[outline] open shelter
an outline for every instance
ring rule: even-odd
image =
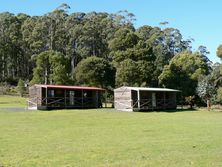
[[[37,84],[32,86],[29,89],[29,93],[28,108],[31,109],[50,109],[79,108],[97,108],[102,106],[101,98],[102,92],[106,90],[101,88],[95,87],[76,86],[54,85],[42,85]]]
[[[148,110],[146,111],[153,110],[163,110],[176,109],[177,105],[176,98],[176,94],[181,91],[177,90],[164,88],[157,88],[137,87],[128,87],[124,86],[114,90],[114,103],[115,109],[123,111],[143,111]]]

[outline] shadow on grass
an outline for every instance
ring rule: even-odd
[[[44,112],[57,111],[55,112],[62,111],[86,111],[95,110],[99,111],[112,112],[127,112],[125,111],[121,111],[114,109],[116,108],[112,108],[106,107],[108,108],[102,107],[104,108],[75,108],[71,109],[73,108],[61,109],[42,109],[37,111],[41,111]],[[196,109],[192,109],[186,108],[184,109],[180,109],[158,110],[140,110],[142,111],[134,110],[133,112],[141,113],[162,112],[168,113],[183,112],[193,112],[198,110]]]
[[[198,110],[196,109],[191,109],[187,108],[189,109],[185,108],[187,109],[175,109],[171,110],[173,109],[169,110],[149,110],[135,111],[133,112],[141,112],[145,113],[154,112],[164,112],[168,113],[183,112],[193,112]]]
[[[44,111],[48,112],[53,111],[89,111],[93,110],[104,111],[108,110],[106,111],[114,111],[115,109],[111,107],[104,107],[100,108],[102,107],[98,108],[81,108],[75,107],[77,108],[54,108],[42,109],[38,109],[38,111],[43,111],[44,113]]]

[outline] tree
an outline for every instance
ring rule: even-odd
[[[221,60],[222,58],[222,45],[219,45],[218,49],[217,47],[217,55]]]
[[[137,80],[139,76],[139,73],[137,67],[138,67],[136,62],[130,59],[127,59],[121,62],[120,63],[117,69],[116,74],[116,85],[119,86],[133,86],[137,85],[138,86]]]
[[[222,68],[221,64],[217,63],[216,63],[212,65],[210,73],[211,77],[214,82],[215,88],[217,89],[222,86]]]
[[[109,86],[112,86],[113,88],[115,81],[115,71],[111,64],[106,60],[104,58],[100,58],[95,56],[93,56],[82,60],[77,66],[75,70],[75,78],[77,83],[85,85],[93,86],[97,86],[105,88]]]
[[[62,54],[58,52],[52,51],[46,51],[36,56],[36,68],[34,69],[33,78],[30,83],[31,85],[34,84],[65,84],[65,85],[69,83],[69,80],[66,65],[66,60]]]
[[[109,43],[109,48],[113,50],[114,51],[124,51],[128,48],[132,48],[133,46],[137,44],[138,40],[138,36],[130,29],[126,28],[121,28],[123,29],[120,29],[116,32],[115,33],[114,37]]]
[[[211,101],[216,94],[216,90],[215,88],[214,81],[212,79],[211,75],[207,75],[209,76],[203,76],[199,78],[198,84],[196,90],[197,94],[207,105],[208,110],[210,110],[210,107]]]
[[[141,60],[137,61],[135,61],[131,59],[125,59],[124,61],[120,62],[120,63],[116,70],[117,70],[116,75],[116,85],[119,86],[150,86],[152,83],[152,73],[154,69],[154,68],[153,64],[148,61]]]
[[[20,29],[21,23],[18,19],[14,14],[7,12],[3,12],[5,13],[0,13],[0,72],[1,70],[0,77],[0,81],[14,80],[19,77],[22,77],[23,63],[23,58],[22,51],[20,45],[21,39],[22,41]]]
[[[26,90],[24,81],[21,79],[19,79],[17,86],[17,90],[21,97],[23,97],[24,94]]]
[[[162,86],[181,90],[184,97],[188,96],[192,96],[196,94],[196,89],[199,77],[203,75],[207,75],[208,73],[208,66],[198,53],[192,53],[188,51],[186,51],[176,55],[170,62],[170,64],[165,66],[163,71],[161,75],[159,77],[159,82]]]
[[[217,97],[217,102],[220,104],[222,104],[222,87],[219,87],[217,90],[217,96],[216,99]]]
[[[68,30],[67,33],[67,38],[68,40],[66,48],[66,54],[67,56],[70,60],[71,74],[71,78],[74,79],[74,71],[76,66],[82,58],[81,51],[80,53],[81,48],[81,44],[80,40],[82,33],[82,28],[85,18],[86,13],[75,13],[70,15],[69,15],[66,20],[65,24]]]
[[[193,109],[194,102],[195,96],[187,96],[185,97],[185,101],[189,106],[190,104],[190,109]]]
[[[72,13],[67,12],[70,8],[67,4],[63,4],[54,10],[40,16],[31,16],[21,13],[15,15],[8,12],[0,13],[0,82],[17,83],[19,78],[31,81],[32,84],[37,83],[41,83],[66,84],[71,82],[69,78],[74,82],[75,78],[75,69],[82,60],[94,56],[106,59],[112,68],[117,70],[117,75],[112,73],[113,82],[109,84],[114,85],[115,79],[117,85],[137,85],[150,86],[154,87],[159,86],[158,78],[164,69],[164,66],[168,64],[175,55],[191,48],[190,44],[192,40],[184,40],[179,30],[174,28],[168,28],[154,27],[147,25],[135,28],[133,24],[135,16],[127,11],[121,11],[117,13],[96,12],[82,13],[84,12]],[[200,46],[199,53],[206,62],[208,52],[204,46]],[[191,78],[184,70],[181,72],[173,70],[178,73],[178,77],[183,77],[188,84],[191,80],[184,78]],[[99,81],[83,81],[79,78],[79,83],[93,84],[97,84]],[[103,80],[98,84],[107,85]],[[180,70],[180,67],[175,66],[176,70]],[[222,83],[219,78],[217,84]],[[121,71],[126,68],[130,71]],[[163,22],[160,24],[167,24],[167,22]],[[136,78],[130,81],[131,77]],[[191,69],[196,67],[190,66]],[[178,80],[176,76],[174,80]]]
[[[153,57],[152,61],[155,67],[154,71],[153,72],[153,81],[152,85],[154,86],[158,86],[158,78],[159,76],[162,72],[165,65],[169,64],[170,60],[178,53],[189,48],[189,46],[190,42],[187,40],[183,40],[179,30],[178,29],[170,28],[162,29],[158,27],[142,26],[136,30],[136,33],[140,39],[144,41],[148,47],[152,49],[152,53]]]

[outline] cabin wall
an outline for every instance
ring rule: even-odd
[[[34,85],[29,88],[29,102],[28,106],[30,109],[34,107],[36,108],[34,109],[52,109],[77,108],[95,108],[102,107],[101,98],[102,90],[90,89],[90,87],[86,89],[65,88],[55,87],[51,87],[45,88],[48,86]]]
[[[114,99],[115,109],[123,111],[140,111],[161,110],[176,109],[177,106],[176,101],[176,92],[158,91],[153,91],[139,90],[139,92],[136,90],[132,90],[125,87],[120,87],[122,88],[115,89],[114,92]]]
[[[36,107],[40,105],[41,105],[42,102],[41,97],[41,87],[35,86],[31,86],[29,89],[29,101],[28,106],[29,108]]]
[[[115,109],[125,111],[133,111],[132,105],[132,101],[131,96],[132,95],[131,90],[127,89],[123,89],[119,88],[121,89],[116,89],[114,92],[114,103]]]
[[[42,96],[40,99],[42,100],[41,106],[38,106],[38,109],[47,109],[66,108],[96,108],[100,107],[99,104],[99,96],[100,92],[99,91],[87,90],[68,89],[48,88],[49,89],[44,88],[43,87],[41,92]]]

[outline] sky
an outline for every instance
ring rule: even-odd
[[[216,53],[217,48],[222,42],[222,14],[221,12],[222,0],[0,0],[1,3],[0,8],[0,12],[5,12],[7,11],[16,14],[21,13],[25,13],[31,15],[42,15],[47,13],[53,10],[59,6],[63,3],[68,4],[71,8],[69,13],[78,12],[92,12],[90,11],[102,12],[115,13],[121,10],[127,10],[132,13],[136,16],[136,20],[134,24],[137,28],[143,25],[160,26],[160,22],[166,21],[170,23],[166,27],[171,27],[179,29],[185,40],[191,38],[195,39],[192,44],[194,52],[199,47],[197,46],[203,45],[207,47],[208,51],[210,51],[209,59],[214,62],[220,62],[219,58],[217,58]]]

